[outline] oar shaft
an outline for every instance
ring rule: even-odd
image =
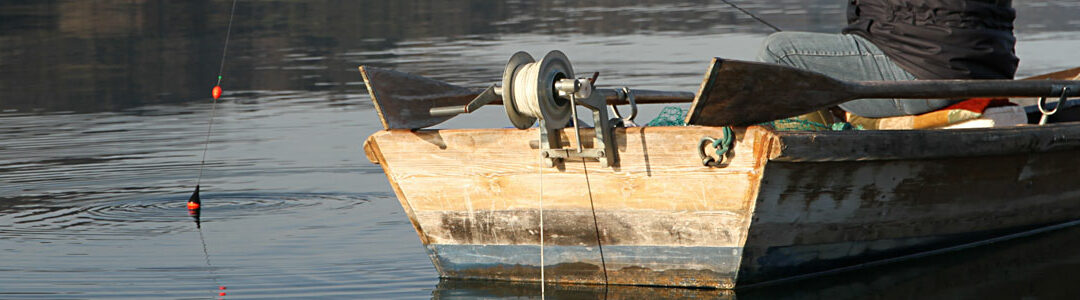
[[[636,103],[641,104],[655,104],[678,103],[688,103],[693,101],[695,94],[691,92],[661,91],[655,90],[650,90],[630,89]],[[596,89],[595,92],[600,93],[604,96],[608,104],[621,105],[630,103],[620,95],[621,93],[619,90],[607,88]],[[489,105],[502,105],[502,99],[486,103]],[[455,112],[459,112],[463,109],[456,109]],[[445,109],[449,112],[451,109]]]
[[[635,104],[653,104],[676,103],[685,103],[693,101],[695,94],[690,92],[656,91],[654,90],[629,90],[634,100]],[[429,115],[437,117],[448,117],[471,112],[483,105],[503,105],[502,99],[486,100],[478,104],[474,104],[477,100],[467,105],[458,105],[438,107],[433,107],[429,109]],[[629,101],[622,90],[608,89],[599,89],[594,92],[602,94],[609,105],[619,105],[628,104]],[[501,94],[501,88],[493,88],[494,94]],[[482,93],[477,92],[478,96]],[[493,97],[502,97],[493,95]]]
[[[666,91],[646,90],[630,89],[631,93],[634,99],[637,104],[653,104],[676,103],[687,103],[693,101],[695,94],[691,92],[680,92]],[[609,104],[621,105],[629,103],[624,98],[620,96],[621,92],[613,89],[600,89],[596,92],[601,92]]]
[[[874,81],[852,82],[848,83],[847,88],[851,94],[850,99],[885,98],[929,99],[938,98],[1006,97],[1060,97],[1064,87],[1068,87],[1066,97],[1074,97],[1080,95],[1080,81],[1060,80],[1027,80],[1023,81],[1011,80],[915,80],[911,81]]]

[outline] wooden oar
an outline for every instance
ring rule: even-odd
[[[479,88],[467,88],[420,76],[380,68],[361,66],[360,70],[384,129],[415,129],[429,127],[443,122],[453,117],[453,115],[431,115],[430,110],[437,107],[465,106],[484,90]],[[667,92],[634,90],[636,103],[681,103],[694,101],[694,94],[686,92]],[[1080,74],[1080,67],[1034,76],[1025,79],[1073,79]],[[720,60],[714,60],[702,86],[702,94],[709,95],[715,83]],[[609,89],[600,89],[607,94],[609,104],[625,104],[613,96],[614,91]],[[501,100],[496,100],[488,104],[501,105]],[[768,103],[764,98],[759,98],[764,106]]]
[[[1080,81],[1063,80],[948,80],[880,81],[851,82],[834,79],[819,73],[797,69],[781,65],[714,58],[705,79],[686,119],[687,124],[711,126],[748,125],[795,116],[857,99],[880,98],[905,98],[909,99],[999,97],[1023,97],[1060,96],[1065,87],[1069,97],[1080,95]]]
[[[453,117],[455,115],[437,114],[433,115],[430,109],[460,106],[463,112],[471,112],[464,107],[482,93],[484,89],[467,88],[420,76],[386,69],[364,66],[360,66],[360,71],[385,129],[419,129],[439,124]],[[684,103],[694,100],[694,94],[690,92],[673,92],[633,89],[632,94],[637,104]],[[615,104],[619,105],[628,103],[613,89],[597,89],[596,92],[600,92],[606,97],[608,104]],[[502,105],[501,98],[488,103]]]
[[[1074,68],[1043,74],[1033,76],[1024,78],[1021,80],[1080,80],[1080,67],[1074,67]]]

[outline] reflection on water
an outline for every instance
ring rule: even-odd
[[[1080,295],[1080,286],[1075,285],[1075,279],[1080,273],[1080,258],[1074,249],[1080,248],[1080,227],[1058,231],[993,245],[888,265],[787,283],[729,291],[720,290],[623,286],[551,285],[545,287],[545,294],[555,299],[777,299],[1074,299]],[[444,279],[435,287],[434,299],[510,299],[540,296],[540,285],[503,282],[451,280]]]
[[[381,128],[355,66],[363,64],[393,68],[468,86],[484,86],[496,80],[508,56],[519,49],[538,55],[557,48],[567,53],[580,73],[600,71],[600,84],[693,92],[710,57],[752,58],[769,29],[719,1],[427,1],[243,1],[239,3],[223,82],[226,92],[219,105],[203,183],[203,231],[212,265],[207,264],[196,230],[183,205],[193,189],[210,107],[208,93],[216,75],[231,1],[45,0],[37,1],[0,1],[0,263],[0,298],[210,298],[217,294],[215,280],[228,287],[228,298],[537,298],[539,290],[534,284],[440,281],[379,167],[368,162],[360,149],[365,136]],[[551,286],[548,295],[572,299],[697,297],[784,298],[1034,297],[1053,298],[1080,293],[1067,281],[1075,275],[1078,230],[1067,230],[1024,240],[907,263],[788,284],[737,291],[629,287]],[[1016,2],[1021,76],[1078,65],[1073,49],[1080,48],[1080,5],[1072,0]],[[844,21],[842,1],[771,1],[740,4],[783,29],[836,32]],[[509,126],[499,107],[447,122],[448,127]]]
[[[565,47],[634,44],[636,49],[621,49],[639,59],[662,55],[677,60],[692,60],[695,65],[675,64],[647,73],[627,61],[605,61],[601,55],[585,56],[589,62],[609,66],[602,71],[637,72],[655,80],[676,72],[684,87],[693,85],[708,57],[755,50],[757,42],[726,42],[724,36],[738,33],[759,36],[772,31],[723,3],[715,0],[578,2],[572,1],[275,1],[244,1],[239,5],[223,82],[228,90],[290,90],[327,91],[338,95],[364,92],[354,67],[365,64],[436,74],[457,82],[484,83],[497,78],[503,61],[518,49]],[[0,109],[7,111],[108,111],[150,104],[203,100],[217,73],[230,1],[137,1],[117,0],[95,1],[0,1]],[[742,6],[786,30],[837,32],[844,22],[844,2],[828,0],[747,2]],[[1080,31],[1080,23],[1073,18],[1080,9],[1073,0],[1017,2],[1017,31],[1021,36]],[[708,50],[693,56],[681,51],[687,41],[708,42]],[[591,47],[594,53],[611,55],[606,51]],[[490,47],[500,48],[497,53],[483,50]]]

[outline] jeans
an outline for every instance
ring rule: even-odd
[[[766,39],[758,57],[758,61],[780,64],[821,73],[834,78],[847,81],[896,80],[916,80],[915,76],[896,65],[877,47],[862,37],[854,35],[799,32],[779,32],[771,35]],[[858,116],[876,118],[920,114],[943,108],[960,100],[920,99],[861,99],[847,102],[839,105],[842,109]]]

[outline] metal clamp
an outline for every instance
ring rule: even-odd
[[[1048,122],[1048,117],[1056,113],[1067,101],[1067,95],[1070,87],[1065,86],[1067,87],[1063,87],[1058,103],[1054,106],[1053,110],[1049,110],[1045,108],[1046,104],[1046,97],[1040,97],[1037,103],[1037,107],[1042,114],[1040,118],[1039,125],[1044,125]]]
[[[638,114],[638,108],[635,100],[633,95],[631,91],[628,87],[624,87],[620,90],[617,90],[619,96],[627,101],[631,107],[631,113],[629,118],[624,118],[619,111],[616,105],[610,105],[611,110],[615,117],[613,120],[620,121],[617,123],[621,123],[622,127],[638,127],[634,120]]]

